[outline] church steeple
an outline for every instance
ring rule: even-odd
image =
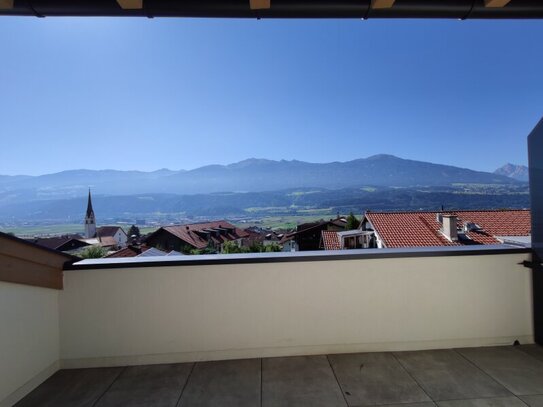
[[[85,217],[85,238],[94,238],[96,235],[96,221],[95,216],[92,205],[91,193],[89,188],[88,198],[87,209]]]

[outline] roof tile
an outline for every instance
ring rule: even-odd
[[[528,236],[531,232],[531,218],[529,210],[480,210],[478,211],[454,211],[442,213],[457,215],[459,228],[469,221],[482,227],[482,231],[470,231],[465,234],[471,240],[467,242],[451,242],[440,232],[441,226],[437,219],[437,215],[442,212],[368,212],[366,216],[387,248],[431,246],[455,246],[468,244],[500,244],[494,236]]]

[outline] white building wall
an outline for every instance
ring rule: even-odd
[[[101,366],[254,357],[346,352],[419,349],[506,344],[517,339],[524,343],[533,341],[532,314],[531,271],[518,264],[530,256],[526,254],[502,254],[464,256],[347,260],[221,265],[185,266],[71,271],[65,272],[65,290],[60,293],[60,322],[61,364],[65,367]]]
[[[59,351],[59,331],[58,290],[0,282],[0,406],[10,406],[44,380],[58,369]]]
[[[126,247],[127,243],[127,237],[126,233],[123,232],[122,229],[118,229],[114,236],[115,239],[118,243],[120,247]]]

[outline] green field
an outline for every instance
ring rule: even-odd
[[[12,227],[4,227],[0,228],[0,232],[1,231],[5,233],[12,233],[18,236],[24,236],[26,237],[31,236],[56,235],[78,233],[82,234],[84,232],[84,228],[82,224],[54,224],[52,225],[28,225]]]
[[[0,231],[6,233],[11,233],[22,237],[45,236],[52,235],[73,234],[77,233],[82,234],[85,232],[82,224],[54,224],[52,225],[34,225],[11,227],[4,227],[0,228]],[[157,227],[148,227],[142,226],[139,231],[143,234],[151,233],[157,229]],[[120,225],[127,233],[130,226],[124,224]]]

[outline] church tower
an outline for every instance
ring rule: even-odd
[[[90,189],[89,190],[88,199],[88,203],[85,218],[85,238],[94,238],[96,235],[96,221],[94,212],[92,206],[91,196]]]

